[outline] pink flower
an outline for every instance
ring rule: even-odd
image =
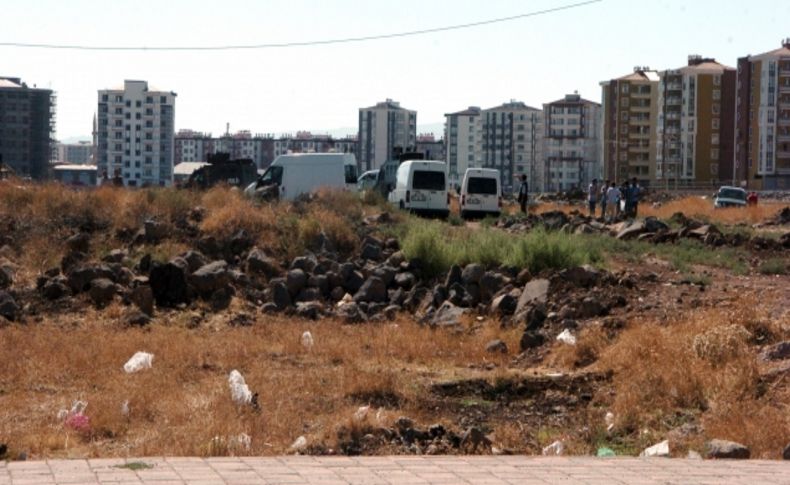
[[[75,413],[69,415],[64,422],[64,426],[75,431],[86,434],[90,432],[90,421],[89,417],[81,413]]]

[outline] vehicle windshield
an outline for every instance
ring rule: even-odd
[[[718,195],[719,198],[736,199],[746,201],[746,195],[745,191],[735,189],[731,189],[723,188],[719,190]]]
[[[467,186],[467,192],[470,194],[476,194],[497,195],[497,183],[496,179],[492,178],[474,177],[470,177]]]
[[[281,185],[282,181],[283,170],[282,166],[270,166],[260,178],[258,181],[258,187],[266,186],[271,185]]]
[[[445,180],[445,176],[444,172],[434,171],[415,170],[413,174],[412,187],[416,190],[424,190],[441,191],[446,190]]]
[[[355,165],[345,165],[345,183],[350,184],[357,183],[357,169]]]

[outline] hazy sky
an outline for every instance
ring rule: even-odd
[[[662,69],[683,66],[689,53],[715,57],[724,64],[735,65],[737,57],[779,48],[781,39],[790,36],[790,1],[786,0],[607,0],[578,9],[488,26],[412,37],[338,45],[216,52],[94,52],[0,47],[0,75],[21,77],[28,83],[56,90],[58,138],[89,135],[98,89],[122,85],[123,79],[145,79],[154,87],[177,92],[176,129],[188,128],[220,134],[228,121],[232,130],[247,129],[257,133],[290,132],[300,129],[325,130],[357,126],[358,109],[389,97],[418,112],[418,125],[444,122],[443,114],[474,105],[488,108],[514,98],[536,106],[576,90],[589,99],[600,100],[599,81],[627,74],[636,64]],[[579,0],[217,0],[35,0],[3,2],[0,42],[106,45],[204,45],[272,43],[362,36],[437,27],[513,15],[573,3]]]

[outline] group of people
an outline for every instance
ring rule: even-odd
[[[596,213],[596,204],[600,202],[601,212],[601,217],[608,221],[614,220],[622,214],[628,217],[637,217],[638,205],[641,195],[641,189],[635,176],[630,182],[626,180],[619,188],[614,181],[607,180],[599,187],[598,180],[594,178],[588,187],[588,196],[589,212],[590,216],[594,217]]]

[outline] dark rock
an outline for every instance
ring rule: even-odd
[[[273,281],[271,288],[272,301],[280,311],[284,310],[291,306],[292,302],[289,290],[285,283],[281,280]]]
[[[318,264],[316,257],[308,254],[307,256],[300,256],[295,258],[292,262],[290,266],[291,271],[296,269],[304,271],[305,273],[309,273],[313,271]]]
[[[361,288],[365,282],[364,276],[358,271],[352,270],[344,280],[343,285],[342,285],[346,292],[350,294],[356,294]]]
[[[782,455],[784,460],[790,460],[790,442],[784,449],[783,451],[783,455]]]
[[[179,258],[175,258],[166,264],[154,264],[150,271],[149,278],[151,288],[157,305],[161,307],[172,307],[182,303],[186,303],[190,301],[190,294],[187,282],[187,274],[188,266],[185,260]]]
[[[492,271],[488,271],[483,275],[478,283],[480,290],[480,300],[484,301],[488,301],[508,283],[509,279],[503,275]]]
[[[137,309],[130,309],[125,315],[123,319],[126,325],[133,326],[144,326],[150,323],[151,317],[148,315]]]
[[[87,259],[87,254],[79,252],[69,252],[65,254],[61,260],[60,266],[64,272],[69,272],[71,271],[80,264]]]
[[[254,239],[243,229],[239,229],[231,238],[227,244],[231,254],[235,256],[240,255],[249,249],[254,245]]]
[[[414,285],[416,280],[415,276],[409,272],[402,272],[404,273],[399,273],[395,276],[394,280],[395,284],[399,287],[407,290],[411,289]]]
[[[152,219],[144,221],[144,237],[147,243],[157,243],[166,237],[168,233],[168,228],[166,224]]]
[[[643,233],[648,232],[643,221],[635,220],[630,223],[626,223],[626,225],[620,230],[616,236],[616,239],[626,240],[635,238]]]
[[[275,303],[271,302],[266,302],[268,303],[264,303],[261,307],[261,312],[265,314],[273,314],[279,311],[279,309]]]
[[[367,320],[367,316],[357,303],[351,302],[350,303],[346,303],[340,306],[337,311],[337,315],[347,323],[354,324],[363,322]]]
[[[202,253],[198,251],[190,250],[179,256],[187,262],[188,273],[193,273],[201,268],[207,264],[208,264],[208,260]]]
[[[229,307],[232,300],[232,290],[229,286],[225,286],[214,291],[209,298],[209,302],[212,309],[215,312],[223,310]]]
[[[462,272],[461,278],[464,284],[468,284],[473,283],[478,284],[481,280],[485,274],[485,269],[482,265],[473,263],[466,265]]]
[[[568,223],[568,216],[564,212],[560,211],[550,211],[541,214],[539,216],[544,226],[549,230],[558,230]]]
[[[301,269],[292,269],[287,272],[285,281],[289,294],[294,297],[306,286],[308,278],[305,272]]]
[[[322,297],[329,294],[329,282],[327,276],[323,275],[314,275],[309,277],[307,283],[308,287],[316,288]]]
[[[515,313],[519,316],[526,313],[529,309],[529,307],[539,304],[545,304],[547,301],[549,286],[549,281],[545,279],[535,279],[526,284],[523,289],[517,305]]]
[[[764,348],[760,355],[761,359],[765,361],[774,361],[779,360],[790,359],[790,341],[784,341]]]
[[[115,276],[114,272],[106,266],[102,265],[100,266],[80,266],[70,271],[68,275],[68,284],[72,292],[76,294],[88,290],[92,281],[99,278],[104,278],[113,280]]]
[[[398,267],[402,264],[406,262],[406,258],[402,251],[397,251],[391,255],[387,260],[387,264],[394,267]]]
[[[85,253],[87,254],[90,250],[90,235],[86,233],[79,233],[69,237],[66,241],[66,245],[69,252],[74,252]]]
[[[334,301],[339,301],[344,297],[346,293],[345,289],[340,286],[335,286],[330,292],[330,298]]]
[[[437,285],[433,287],[432,295],[432,299],[433,305],[437,307],[441,305],[447,298],[448,294],[447,288],[441,285]],[[461,284],[459,283],[453,283],[456,284]]]
[[[445,436],[446,430],[443,425],[439,424],[433,424],[428,428],[428,432],[431,438],[441,438]]]
[[[104,307],[112,301],[117,292],[117,288],[114,282],[105,278],[99,278],[92,281],[90,286],[89,293],[92,300],[97,307]]]
[[[426,288],[421,286],[412,288],[407,295],[405,300],[403,306],[410,311],[415,311],[425,300],[431,296],[431,292]]]
[[[574,267],[563,270],[558,274],[561,278],[577,286],[586,287],[594,286],[600,280],[600,272],[590,265],[584,265],[579,267]]]
[[[227,262],[220,260],[205,265],[193,273],[189,278],[189,282],[201,296],[209,296],[213,293],[226,286],[230,280]]]
[[[486,346],[486,351],[490,353],[498,353],[507,354],[508,350],[506,343],[504,341],[497,339],[498,340],[493,340],[489,342]]]
[[[12,285],[13,281],[13,273],[10,268],[0,264],[0,289],[4,289],[8,288]]]
[[[669,226],[660,220],[655,217],[651,216],[644,219],[644,225],[646,232],[655,233],[667,231],[669,230]]]
[[[509,316],[514,314],[518,303],[518,299],[510,293],[506,293],[495,298],[491,304],[491,313],[497,316]]]
[[[394,280],[396,273],[396,269],[390,266],[383,265],[376,268],[372,271],[371,275],[379,278],[383,281],[386,287],[390,287]]]
[[[520,340],[520,347],[521,351],[523,351],[534,348],[539,347],[545,342],[545,338],[542,334],[535,331],[531,331],[527,330],[529,331],[525,331]]]
[[[118,264],[122,263],[127,256],[127,252],[123,250],[119,249],[114,249],[109,253],[102,258],[102,261],[109,263],[118,263]]]
[[[516,282],[520,285],[526,285],[532,278],[531,274],[528,269],[522,269],[518,274],[516,278]]]
[[[576,317],[583,319],[592,317],[603,316],[609,313],[607,306],[597,298],[587,296],[583,299],[578,306],[576,313]]]
[[[369,302],[386,303],[388,300],[388,295],[386,286],[382,279],[373,275],[366,281],[355,295],[353,300],[356,302]]]
[[[401,312],[401,308],[399,305],[395,304],[391,304],[386,307],[383,311],[384,314],[387,319],[390,320],[394,319],[397,315],[397,314]]]
[[[523,313],[523,319],[527,330],[536,330],[542,328],[547,316],[544,304],[538,304],[536,305],[530,306],[526,313]]]
[[[382,250],[381,246],[369,243],[365,244],[361,252],[360,257],[365,260],[378,261],[381,257]]]
[[[149,316],[153,316],[154,308],[154,299],[153,292],[150,286],[146,285],[141,285],[132,289],[132,290],[129,296],[130,301],[142,312]]]
[[[210,255],[218,255],[221,251],[221,247],[219,243],[214,236],[204,236],[198,240],[196,246],[202,253]]]
[[[736,442],[714,439],[706,442],[706,457],[716,459],[716,458],[733,459],[746,459],[750,458],[750,450],[745,446]]]
[[[299,302],[296,307],[296,315],[303,318],[316,320],[323,311],[323,305],[318,302]]]
[[[19,314],[20,308],[11,294],[5,291],[0,290],[0,317],[4,317],[11,321],[15,321]]]
[[[66,277],[61,275],[59,275],[46,281],[41,288],[41,292],[44,297],[49,300],[56,300],[68,294],[69,290]]]
[[[431,325],[441,327],[457,327],[461,325],[461,317],[467,312],[462,308],[458,307],[446,300],[436,311],[430,321]]]
[[[444,286],[448,288],[455,284],[455,283],[462,284],[463,282],[462,274],[462,270],[460,266],[456,265],[452,265],[449,270],[445,281]]]
[[[249,253],[246,260],[248,272],[262,274],[268,278],[273,278],[280,274],[280,268],[276,261],[265,254],[261,249],[253,248]]]
[[[153,262],[151,254],[146,254],[142,256],[137,265],[137,268],[140,272],[147,273],[150,271]]]
[[[314,287],[304,287],[299,293],[296,297],[295,302],[306,302],[319,301],[322,299],[322,295],[319,289]]]

